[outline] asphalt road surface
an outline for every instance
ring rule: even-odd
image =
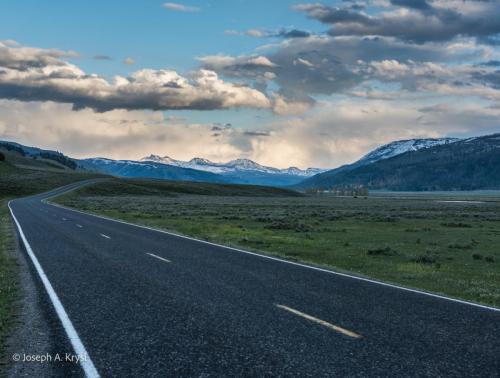
[[[112,377],[221,377],[301,376],[320,377],[405,377],[409,376],[496,377],[500,376],[500,310],[451,300],[326,271],[102,218],[52,205],[41,200],[83,184],[77,183],[37,196],[12,201],[10,205],[26,250],[32,261],[39,288],[52,305],[49,311],[65,332],[55,332],[61,345],[72,345],[71,353],[84,359],[71,373],[77,375]]]

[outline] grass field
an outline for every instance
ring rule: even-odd
[[[7,205],[8,200],[45,191],[73,182],[100,176],[82,172],[76,172],[66,169],[51,161],[37,160],[24,157],[14,152],[5,151],[0,149],[6,156],[6,161],[0,163],[0,358],[3,362],[5,342],[16,312],[14,303],[18,295],[18,267],[12,251],[15,247],[13,229]],[[0,377],[2,370],[0,364]]]
[[[500,307],[500,193],[439,193],[435,195],[383,193],[365,198],[337,197],[327,195],[301,196],[286,191],[274,190],[265,194],[266,189],[247,187],[243,190],[239,187],[227,186],[223,189],[205,184],[113,180],[86,187],[58,198],[56,202],[88,211],[137,223],[169,230],[207,240],[281,256],[289,259],[311,263],[395,283]]]

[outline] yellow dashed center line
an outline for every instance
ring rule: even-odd
[[[306,319],[326,327],[330,329],[348,336],[354,338],[361,338],[362,336],[356,333],[341,327],[335,325],[315,317],[294,309],[284,305],[276,304],[277,307],[292,313]]]

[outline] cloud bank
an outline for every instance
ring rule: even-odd
[[[185,77],[172,70],[159,70],[145,69],[134,72],[128,77],[116,76],[111,80],[92,74],[87,74],[75,65],[62,59],[72,57],[75,53],[68,52],[13,46],[0,42],[0,98],[28,101],[52,101],[72,104],[74,109],[90,108],[96,111],[101,112],[117,109],[138,109],[161,110],[184,109],[203,110],[224,109],[241,107],[260,108],[270,108],[270,101],[263,93],[242,83],[233,83],[222,80],[214,71],[203,69],[196,71]]]
[[[303,168],[312,167],[332,168],[356,160],[370,150],[393,140],[423,137],[437,137],[448,134],[457,135],[485,134],[494,132],[498,126],[500,108],[485,108],[475,105],[451,104],[441,104],[425,107],[417,106],[411,102],[397,103],[380,100],[353,99],[318,106],[306,115],[289,117],[262,124],[256,129],[245,129],[234,127],[229,124],[190,124],[177,117],[166,116],[161,112],[152,112],[117,110],[101,113],[86,109],[77,112],[73,111],[70,105],[51,102],[25,102],[0,100],[0,139],[15,140],[24,144],[59,150],[76,157],[100,156],[118,159],[138,159],[152,153],[187,160],[193,157],[203,157],[215,161],[226,161],[242,157],[250,158],[260,163],[283,168],[293,165]]]

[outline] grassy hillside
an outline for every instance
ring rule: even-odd
[[[184,190],[158,191],[157,183],[142,182],[137,190],[131,183],[115,182],[102,182],[59,197],[57,202],[84,210],[127,221],[160,228],[211,241],[277,255],[294,260],[306,262],[457,297],[500,306],[500,249],[500,192],[481,196],[472,194],[442,193],[438,196],[418,196],[391,194],[376,197],[342,198],[329,195],[301,196],[238,196],[238,187],[227,187],[229,191],[216,190],[209,197],[189,188],[194,184],[182,183]]]
[[[18,294],[18,268],[12,252],[15,248],[14,241],[14,232],[7,206],[8,200],[45,191],[69,183],[95,177],[100,175],[91,174],[80,171],[76,171],[53,160],[49,159],[27,157],[16,151],[0,148],[0,152],[5,156],[5,161],[0,161],[0,361],[4,356],[4,344],[15,314],[14,302]],[[2,368],[0,363],[0,376]]]
[[[175,196],[181,194],[201,195],[212,196],[239,196],[262,197],[280,197],[285,196],[298,197],[303,195],[291,190],[272,187],[249,185],[220,184],[180,181],[154,180],[148,179],[113,179],[108,181],[85,187],[78,189],[79,195],[86,196],[124,196],[128,195],[137,196]]]

